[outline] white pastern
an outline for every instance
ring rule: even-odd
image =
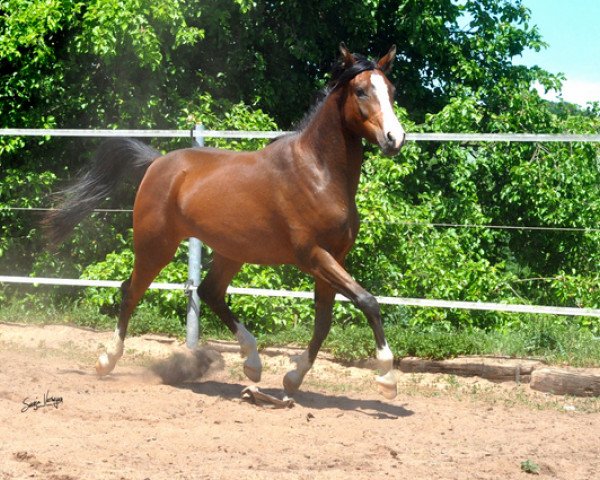
[[[381,348],[377,350],[377,359],[379,364],[379,368],[381,369],[384,374],[391,370],[393,366],[393,358],[394,360],[393,354],[387,343]]]
[[[252,352],[257,351],[257,346],[255,337],[240,323],[236,323],[236,337],[240,345],[242,356],[245,357],[249,356]]]
[[[107,349],[107,354],[111,357],[116,357],[120,358],[123,354],[124,350],[124,342],[120,337],[118,328],[115,330],[111,344]]]
[[[308,350],[306,350],[299,356],[296,362],[296,366],[297,366],[296,370],[302,375],[302,377],[309,371],[312,365],[309,360],[309,355]]]
[[[239,343],[242,357],[246,357],[246,361],[244,363],[244,372],[249,379],[256,382],[260,381],[262,369],[261,361],[257,349],[256,338],[240,323],[236,323],[237,330],[236,333],[236,337]]]
[[[290,371],[285,375],[283,383],[286,394],[286,399],[288,394],[291,395],[297,391],[302,383],[305,376],[312,366],[309,360],[308,350],[307,350],[295,360],[296,368]]]
[[[405,132],[394,112],[389,93],[388,87],[382,74],[375,72],[370,77],[375,94],[375,95],[379,102],[383,121],[383,132],[386,137],[390,132],[395,140],[395,144],[394,146],[399,148],[401,142],[405,136]]]
[[[396,376],[393,370],[393,354],[387,343],[383,347],[377,350],[377,358],[382,375],[376,376],[375,380],[378,386],[379,391],[386,399],[393,399],[397,394],[397,381]]]
[[[118,360],[122,357],[124,350],[124,343],[119,334],[118,327],[114,333],[112,341],[109,344],[105,352],[100,355],[96,364],[96,372],[101,376],[109,375],[115,367]]]

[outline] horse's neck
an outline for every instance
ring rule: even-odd
[[[320,106],[309,123],[300,134],[300,139],[303,149],[312,152],[310,156],[318,162],[320,167],[328,170],[332,176],[346,183],[351,195],[355,195],[360,175],[363,158],[363,150],[361,138],[353,135],[343,124],[341,113],[339,109],[339,98],[340,92],[332,92]]]

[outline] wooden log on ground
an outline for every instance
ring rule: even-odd
[[[534,371],[531,378],[530,388],[540,391],[560,395],[570,395],[584,397],[600,396],[600,369],[568,368],[543,367]]]
[[[408,357],[400,360],[399,369],[407,373],[442,373],[461,376],[476,376],[497,382],[514,381],[518,383],[529,383],[533,370],[544,365],[541,361],[534,360],[507,358],[473,357],[459,357],[443,360],[432,360],[413,357]]]

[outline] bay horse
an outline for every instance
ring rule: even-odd
[[[392,353],[384,335],[378,302],[348,274],[344,267],[345,259],[357,236],[359,221],[355,200],[363,158],[363,139],[378,146],[388,157],[397,154],[405,141],[405,133],[393,110],[394,87],[386,76],[395,58],[396,49],[393,45],[386,55],[375,61],[350,52],[342,42],[340,46],[341,58],[334,70],[326,95],[298,131],[281,137],[257,152],[238,152],[209,148],[179,149],[163,155],[141,142],[129,139],[109,139],[99,147],[91,167],[64,191],[61,205],[47,216],[45,222],[51,240],[59,242],[112,191],[122,177],[137,173],[139,184],[133,209],[134,267],[130,278],[123,283],[120,311],[114,337],[95,365],[101,377],[110,373],[123,353],[128,323],[134,309],[157,274],[170,262],[183,238],[196,237],[213,249],[212,265],[198,288],[199,298],[213,310],[237,338],[244,361],[244,372],[253,383],[260,380],[262,367],[255,339],[230,310],[225,300],[226,289],[244,263],[269,265],[292,264],[315,278],[315,317],[314,332],[307,349],[283,379],[285,394],[291,396],[298,390],[331,327],[335,293],[345,295],[364,313],[374,333],[380,374],[375,378],[379,391],[387,398],[394,398],[397,392]]]

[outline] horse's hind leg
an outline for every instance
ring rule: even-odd
[[[298,390],[306,374],[312,366],[316,358],[322,344],[330,331],[332,320],[332,310],[335,297],[335,292],[327,283],[317,278],[315,288],[315,323],[313,336],[306,351],[299,358],[296,363],[296,368],[288,372],[285,376],[283,382],[286,395],[292,395]]]
[[[112,340],[106,348],[106,351],[100,355],[95,366],[97,374],[101,376],[108,375],[115,367],[117,362],[123,354],[124,347],[124,343],[129,317],[125,312],[129,309],[125,306],[130,302],[126,301],[129,297],[128,293],[130,289],[131,277],[122,283],[121,288],[122,301],[120,306],[119,321]]]
[[[228,285],[241,268],[242,264],[224,257],[215,252],[213,256],[213,263],[208,273],[198,289],[199,298],[206,303],[225,324],[236,337],[239,342],[242,356],[246,358],[244,365],[244,372],[249,379],[255,382],[260,381],[262,367],[255,338],[233,314],[225,302],[225,296]]]
[[[130,318],[135,308],[153,280],[167,263],[173,258],[179,243],[176,239],[169,240],[163,237],[160,242],[148,240],[143,242],[136,242],[134,267],[131,277],[121,285],[122,298],[117,326],[112,340],[107,347],[105,352],[100,355],[96,364],[96,370],[99,376],[106,376],[115,368],[116,364],[123,354],[124,348],[124,343]]]

